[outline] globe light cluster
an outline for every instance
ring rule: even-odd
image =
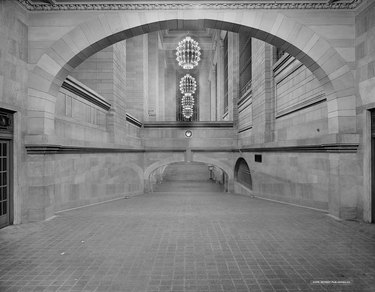
[[[193,108],[194,104],[194,97],[192,95],[188,94],[187,94],[182,97],[181,103],[183,107],[184,108],[188,108],[186,107]]]
[[[187,70],[192,69],[197,66],[200,59],[200,48],[198,42],[197,42],[188,36],[186,38],[179,42],[178,46],[176,49],[176,59],[178,63],[182,68]],[[187,73],[185,76],[181,78],[179,86],[180,90],[183,95],[181,100],[183,118],[189,119],[193,116],[194,112],[194,99],[193,95],[197,88],[197,83],[194,77]]]
[[[182,112],[184,117],[187,118],[191,118],[193,115],[193,109],[188,107],[184,107],[186,108],[183,108]]]
[[[179,42],[178,46],[176,49],[176,59],[178,62],[179,66],[180,66],[184,69],[193,69],[196,65],[197,67],[199,60],[200,62],[200,48],[197,42],[190,37],[188,35],[186,38]]]
[[[180,83],[180,90],[182,94],[194,94],[196,90],[197,86],[195,78],[190,75],[191,74],[186,74],[185,76],[181,78]]]

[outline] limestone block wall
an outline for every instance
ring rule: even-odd
[[[253,120],[252,97],[252,93],[250,88],[241,98],[237,105],[238,109],[238,127],[239,139],[243,145],[250,145],[251,143],[252,132],[253,124]]]
[[[285,55],[273,65],[273,69],[275,92],[275,141],[292,140],[310,138],[323,135],[328,133],[328,112],[325,93],[323,88],[318,79],[299,61],[285,53]]]
[[[175,60],[171,59],[172,58],[167,58],[167,63],[166,74],[164,82],[165,90],[165,112],[164,110],[165,115],[164,117],[165,121],[176,121],[176,107],[177,109],[176,103],[178,102],[176,97],[177,85],[176,87],[177,81],[177,79],[175,65]]]
[[[142,121],[143,120],[144,102],[144,70],[143,47],[144,45],[143,40],[143,36],[139,36],[130,38],[126,42],[126,52],[127,50],[126,59],[126,100],[128,112],[138,119]]]
[[[205,51],[204,55],[198,66],[199,70],[199,80],[197,80],[199,89],[199,106],[199,121],[211,121],[211,107],[210,88],[209,81],[210,59],[211,59],[209,51]]]
[[[122,41],[117,43],[113,45],[113,83],[114,103],[112,106],[115,112],[114,113],[114,142],[119,145],[127,145],[131,144],[135,146],[139,146],[140,144],[138,140],[133,137],[129,136],[126,120],[126,114],[128,111],[126,89],[126,45],[126,41]]]
[[[329,133],[328,128],[328,107],[325,93],[322,83],[302,64],[296,59],[286,55],[274,64],[273,59],[272,47],[258,40],[253,40],[253,69],[252,92],[244,95],[238,104],[239,116],[239,142],[240,148],[249,165],[253,180],[253,191],[248,190],[235,182],[234,186],[236,192],[254,195],[270,199],[327,210],[332,214],[344,218],[355,218],[360,214],[361,205],[356,201],[360,198],[361,186],[361,171],[357,155],[354,150],[349,153],[332,152],[322,149],[308,149],[307,145],[320,145],[324,143],[338,143],[334,138],[326,139]],[[259,162],[255,161],[255,154],[261,155],[263,159]],[[348,143],[343,139],[339,143]]]
[[[254,39],[252,42],[252,58],[253,62],[252,73],[252,131],[251,140],[252,144],[258,144],[272,141],[272,136],[273,132],[272,126],[274,122],[271,113],[272,113],[273,97],[271,84],[272,80],[271,75],[271,46],[268,44],[262,41]],[[243,120],[245,117],[241,116]]]
[[[372,171],[371,164],[373,160],[371,152],[371,124],[370,111],[375,109],[375,20],[375,3],[368,1],[367,5],[359,12],[355,19],[356,37],[355,43],[356,49],[356,60],[355,64],[356,70],[356,81],[358,85],[358,97],[356,102],[357,122],[357,126],[361,136],[360,140],[362,144],[358,152],[358,159],[361,163],[361,171],[360,176],[363,177],[362,190],[362,195],[358,199],[358,204],[363,212],[363,219],[368,222],[372,221],[371,214],[375,212],[371,208],[372,201],[374,200],[373,191],[373,186],[371,185],[372,177]]]
[[[64,145],[78,145],[87,144],[95,145],[109,143],[109,134],[107,131],[107,111],[92,103],[84,99],[75,93],[61,87],[56,103],[55,130],[56,134]]]
[[[100,155],[93,153],[86,153],[82,154],[31,155],[27,158],[28,185],[29,183],[28,195],[23,198],[23,205],[28,207],[23,209],[22,218],[23,222],[37,221],[46,219],[52,216],[55,212],[67,209],[127,196],[135,195],[143,192],[143,172],[141,167],[143,154],[110,153],[101,153]]]
[[[106,127],[109,134],[107,142],[121,145],[140,146],[139,133],[134,133],[137,128],[128,127],[126,120],[126,112],[133,112],[131,102],[128,102],[127,89],[127,72],[126,41],[122,41],[108,47],[88,58],[83,62],[72,72],[72,76],[76,78],[102,96],[111,104],[111,114],[106,117]],[[130,128],[133,133],[128,133]]]
[[[113,103],[114,99],[113,81],[114,77],[113,73],[114,69],[114,46],[109,46],[88,58],[73,70],[70,75],[78,80],[105,98],[108,102]]]
[[[149,148],[181,148],[185,149],[186,147],[207,148],[231,148],[236,146],[237,142],[235,138],[233,128],[226,129],[220,128],[177,128],[173,127],[153,128],[147,128],[147,125],[143,130],[142,134],[144,141],[144,147]],[[189,129],[193,132],[192,138],[186,138],[184,132]]]
[[[28,61],[29,57],[28,50],[28,25],[29,25],[27,12],[23,9],[14,1],[0,1],[0,108],[9,110],[13,112],[14,123],[13,150],[13,171],[12,175],[13,179],[14,217],[14,223],[20,223],[21,202],[27,191],[28,186],[26,177],[25,162],[25,151],[23,138],[26,133],[27,99],[28,90],[27,86],[28,76]],[[30,95],[34,95],[33,91],[29,91]]]
[[[357,202],[360,192],[361,178],[358,174],[361,164],[358,160],[355,153],[349,154],[329,153],[256,153],[262,155],[262,162],[256,162],[254,158],[254,153],[247,153],[243,156],[248,163],[252,176],[253,188],[252,192],[246,192],[261,197],[329,211],[331,214],[345,218],[356,218],[358,215]]]
[[[321,209],[328,210],[330,186],[330,176],[328,175],[331,171],[330,157],[326,154],[308,153],[262,153],[262,163],[255,162],[253,153],[246,153],[244,156],[249,166],[252,177],[253,187],[252,194],[262,197]]]

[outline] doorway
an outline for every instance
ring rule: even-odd
[[[375,224],[375,110],[372,110],[371,113],[371,222]]]
[[[13,117],[12,113],[5,112],[4,110],[0,109],[0,228],[10,225],[13,221],[13,215],[12,211],[13,205],[13,199],[11,186],[12,174],[12,159],[11,161],[12,153],[13,129]]]

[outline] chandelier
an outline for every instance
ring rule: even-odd
[[[195,93],[197,86],[196,79],[189,74],[186,74],[185,76],[181,78],[180,83],[180,90],[182,94],[191,94]]]
[[[183,116],[186,118],[191,118],[193,115],[193,109],[189,107],[186,107],[182,109]]]
[[[182,98],[181,103],[183,108],[190,107],[192,108],[194,105],[194,99],[192,95],[184,95]]]
[[[197,41],[193,40],[191,37],[187,36],[186,38],[179,42],[177,49],[176,47],[177,52],[176,53],[178,64],[184,69],[193,69],[196,65],[197,67],[199,60],[200,62],[200,48]]]

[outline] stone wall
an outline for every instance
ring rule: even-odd
[[[259,40],[254,39],[252,42],[252,59],[253,61],[252,70],[252,133],[251,140],[252,144],[258,144],[272,141],[273,132],[270,125],[274,122],[271,115],[272,111],[271,105],[273,101],[273,97],[271,89],[271,64],[272,60],[271,49],[271,45]]]
[[[144,146],[147,148],[173,148],[183,149],[193,147],[200,148],[215,149],[236,147],[237,142],[235,138],[234,132],[231,127],[222,128],[208,127],[189,128],[173,127],[174,126],[156,128],[158,127],[149,128],[146,126],[142,133]],[[185,135],[185,131],[189,129],[193,134],[191,138],[187,138]]]
[[[346,218],[356,218],[359,211],[357,199],[360,197],[361,185],[360,165],[355,152],[345,153],[334,151],[308,149],[308,145],[320,145],[324,143],[337,143],[334,138],[328,140],[328,112],[325,92],[321,83],[304,65],[289,55],[285,55],[274,64],[272,48],[270,45],[258,40],[253,40],[253,69],[252,92],[245,95],[239,104],[239,142],[243,156],[248,162],[253,180],[253,190],[250,191],[236,183],[234,185],[236,192],[254,195],[265,198],[326,210],[339,217]],[[255,154],[262,156],[262,162],[256,162],[254,158]],[[339,141],[344,145],[347,141]]]
[[[55,128],[56,134],[64,145],[70,145],[100,145],[104,145],[109,142],[109,134],[107,130],[107,111],[81,97],[76,93],[61,87],[56,103],[56,109]]]
[[[108,133],[105,133],[105,138],[103,142],[103,135],[95,136],[94,132],[88,139],[99,139],[102,143],[105,142],[117,145],[124,145],[136,147],[140,145],[139,136],[139,132],[136,128],[129,126],[126,120],[126,113],[131,113],[140,114],[134,107],[133,98],[128,101],[127,93],[131,94],[131,89],[127,89],[127,46],[126,41],[122,41],[110,46],[88,58],[83,62],[73,71],[71,75],[102,96],[107,101],[111,104],[111,109],[106,115],[104,125]],[[59,102],[58,100],[56,109],[58,111]],[[76,108],[73,105],[73,110]]]
[[[105,98],[109,103],[113,103],[114,99],[113,81],[114,75],[113,76],[114,68],[114,46],[110,46],[88,58],[84,61],[72,71],[70,75],[78,80]]]
[[[287,54],[283,54],[285,55],[273,65],[274,82],[275,90],[275,140],[278,141],[311,138],[328,134],[328,112],[325,93],[323,88],[318,79],[299,61]]]
[[[142,121],[143,120],[144,104],[144,77],[143,42],[143,36],[138,36],[128,39],[126,42],[126,52],[127,50],[126,59],[126,94],[127,98],[126,100],[127,104],[128,112],[138,119]]]
[[[375,110],[375,20],[375,3],[369,0],[367,4],[358,14],[355,19],[356,25],[356,38],[355,42],[356,48],[356,81],[358,85],[357,112],[357,126],[361,136],[360,140],[362,144],[358,153],[358,159],[361,163],[361,177],[363,174],[362,193],[363,195],[358,198],[358,204],[361,211],[358,213],[363,213],[364,220],[370,222],[375,211],[371,209],[371,202],[375,199],[373,193],[373,187],[371,181],[373,181],[371,163],[373,160],[371,152],[371,125],[370,110]]]
[[[23,208],[22,215],[22,221],[26,222],[43,220],[53,216],[55,212],[67,209],[118,198],[139,194],[143,192],[143,173],[142,168],[137,165],[142,165],[143,154],[108,153],[94,154],[88,153],[84,154],[28,155],[28,175],[29,181],[28,194],[25,196],[23,204],[28,208]]]
[[[0,108],[9,110],[14,112],[14,140],[13,162],[14,170],[13,174],[14,212],[14,223],[21,223],[21,209],[22,201],[27,192],[28,184],[25,165],[25,158],[24,137],[26,133],[27,99],[28,63],[29,56],[28,51],[28,16],[25,10],[20,7],[15,1],[0,1]]]
[[[262,156],[262,162],[256,162],[254,158],[255,153],[248,153],[242,154],[249,166],[252,177],[253,190],[251,191],[239,184],[235,182],[235,191],[239,193],[258,196],[264,198],[279,201],[325,210],[334,215],[343,218],[352,219],[357,217],[357,201],[359,194],[359,187],[361,183],[361,178],[358,174],[360,166],[355,154],[300,153],[296,152],[292,153],[256,153]]]

